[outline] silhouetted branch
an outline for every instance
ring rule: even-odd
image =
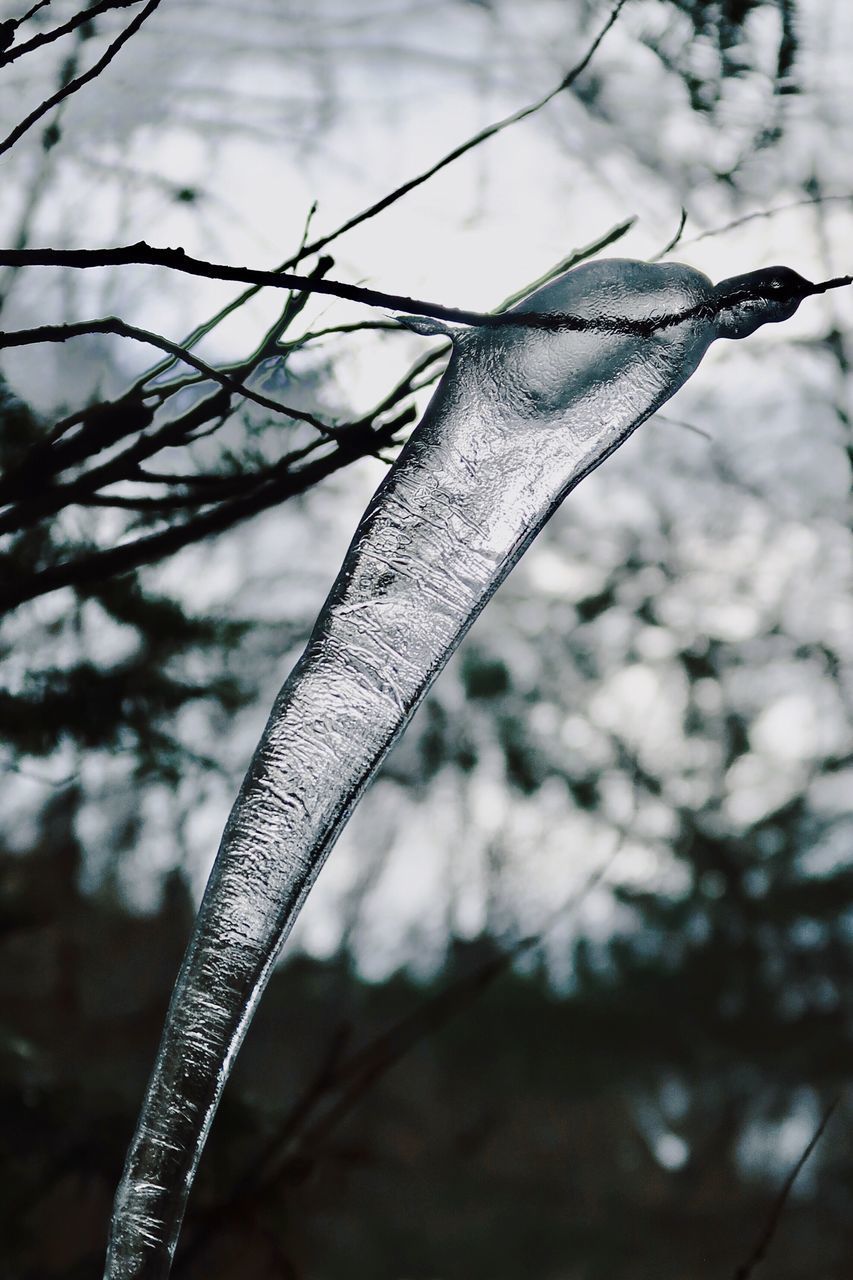
[[[240,267],[198,259],[179,248],[159,248],[140,241],[135,244],[104,249],[72,249],[29,248],[0,250],[0,266],[61,266],[84,270],[99,267],[130,265],[153,265],[201,278],[252,282],[260,285],[297,291],[303,294],[317,293],[371,306],[394,310],[422,319],[427,318],[466,326],[486,328],[519,327],[539,329],[550,332],[569,331],[620,334],[648,338],[659,332],[697,318],[709,320],[721,312],[743,302],[763,299],[762,286],[746,277],[738,287],[679,310],[636,319],[603,313],[592,317],[562,312],[501,311],[484,313],[452,307],[318,277]],[[811,295],[851,284],[853,276],[837,277],[810,287]],[[442,327],[409,325],[425,333],[448,332]]]
[[[52,0],[37,0],[26,13],[22,17],[19,21],[20,24],[28,21],[38,12],[42,9],[47,7],[51,4]]]
[[[617,0],[607,20],[578,63],[563,76],[559,83],[538,100],[485,127],[446,154],[426,170],[406,182],[339,226],[336,230],[302,247],[299,253],[282,265],[284,270],[306,257],[314,254],[342,235],[380,213],[476,147],[514,125],[537,113],[561,93],[568,89],[587,68],[602,42],[617,20],[628,0]]]
[[[353,461],[355,457],[364,456],[391,442],[397,431],[413,419],[413,410],[369,433],[357,432],[351,446],[343,432],[337,449],[295,471],[289,470],[265,479],[254,492],[224,502],[186,522],[121,545],[85,554],[63,563],[38,570],[16,581],[0,585],[0,613],[10,610],[31,599],[66,586],[82,586],[156,562],[182,548],[226,529],[286,499],[301,493]],[[61,505],[80,500],[67,492],[62,498]]]
[[[771,1209],[764,1227],[747,1259],[737,1267],[733,1275],[733,1280],[746,1280],[764,1259],[777,1230],[789,1196],[798,1176],[814,1151],[838,1105],[837,1097],[828,1106],[814,1134],[787,1176]]]
[[[156,333],[131,325],[117,317],[107,317],[68,324],[47,325],[25,330],[11,331],[0,331],[0,349],[47,343],[64,342],[77,337],[98,334],[115,334],[161,349],[198,370],[204,377],[217,383],[224,388],[276,413],[305,422],[330,437],[335,434],[336,428],[305,411],[289,407],[252,390],[228,373],[217,370],[184,348]]]
[[[366,331],[373,331],[400,332],[400,324],[396,321],[391,320],[387,321],[362,321],[330,326],[320,329],[310,331],[294,342],[288,344],[290,350],[300,349],[315,341],[329,336]]]
[[[659,252],[654,256],[653,261],[658,261],[667,255],[679,244],[688,216],[686,208],[682,207],[680,213],[678,225],[675,232],[671,238]]]
[[[763,296],[746,286],[738,293],[731,292],[713,303],[704,301],[678,311],[636,319],[615,315],[582,316],[560,312],[480,312],[452,307],[337,281],[211,262],[190,256],[181,248],[159,248],[140,241],[135,244],[104,249],[61,250],[45,248],[0,249],[0,266],[61,266],[84,270],[99,267],[131,265],[158,266],[201,278],[250,282],[263,286],[332,296],[366,305],[465,326],[490,328],[523,327],[554,331],[574,331],[612,333],[646,337],[698,317],[711,318],[718,312],[738,302]],[[840,277],[825,286],[834,287],[849,283],[851,277]]]
[[[147,4],[128,24],[116,39],[110,44],[101,57],[91,68],[63,86],[54,94],[45,100],[16,126],[0,144],[0,155],[10,150],[21,137],[48,112],[99,75],[115,57],[123,45],[132,37],[145,21],[159,6],[161,0],[148,0]]]
[[[497,317],[484,313],[449,307],[427,301],[334,280],[321,279],[285,272],[233,266],[206,261],[189,255],[181,248],[159,248],[141,241],[131,245],[110,248],[65,250],[45,248],[0,249],[0,265],[15,266],[65,267],[82,270],[113,266],[142,265],[156,266],[207,279],[252,283],[258,286],[317,293],[379,308],[471,326],[480,326],[498,323],[530,323],[530,317]]]
[[[287,271],[305,258],[319,251],[350,230],[382,212],[410,192],[427,181],[443,169],[482,143],[540,110],[559,94],[571,86],[587,67],[605,37],[616,21],[627,0],[618,0],[607,21],[578,64],[563,76],[559,84],[534,103],[481,130],[464,143],[453,149],[427,170],[409,180],[381,199],[346,221],[333,231],[309,243],[303,242],[298,251],[279,265],[278,272]],[[193,331],[185,341],[186,345],[192,346],[257,293],[263,285],[253,285],[223,307],[220,311]]]
[[[224,422],[231,413],[231,395],[222,388],[213,395],[207,397],[178,418],[151,432],[142,432],[130,446],[107,461],[85,472],[69,484],[57,484],[50,469],[50,450],[37,446],[17,471],[7,478],[1,490],[4,502],[16,504],[0,517],[0,532],[7,533],[25,528],[116,483],[135,479],[138,465],[166,448],[179,446],[196,438],[195,433],[211,421]],[[113,442],[145,424],[137,419],[127,432],[124,427],[119,429]],[[35,492],[26,484],[33,472],[36,480]],[[100,441],[94,441],[91,452],[98,453]],[[13,490],[13,484],[23,489],[20,497]],[[116,405],[105,407],[115,409]]]
[[[682,247],[691,246],[710,238],[725,234],[753,221],[769,219],[782,213],[801,208],[830,203],[845,203],[853,205],[853,193],[845,194],[821,194],[768,209],[755,211],[737,218],[718,227],[709,229],[687,239],[679,240]],[[668,248],[663,250],[654,260],[668,252]]]
[[[0,55],[0,69],[36,49],[56,40],[72,32],[80,26],[90,22],[96,17],[105,12],[116,9],[129,7],[133,4],[139,3],[139,0],[99,0],[99,2],[82,8],[63,24],[48,31],[41,32],[27,41],[8,50]],[[19,20],[12,20],[16,28],[22,25],[50,0],[42,0],[42,4],[37,4]]]

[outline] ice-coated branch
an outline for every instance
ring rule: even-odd
[[[422,421],[367,508],[307,646],[277,699],[229,819],[170,1006],[160,1048],[116,1199],[106,1273],[108,1280],[162,1280],[168,1273],[195,1170],[225,1082],[279,950],[330,849],[382,760],[477,615],[569,491],[621,444],[691,376],[715,337],[744,337],[766,322],[789,318],[804,297],[849,280],[813,285],[786,268],[774,268],[714,284],[687,266],[614,260],[587,263],[532,293],[510,313],[511,321],[456,332],[451,360]],[[568,316],[578,323],[542,325],[541,318]]]
[[[712,322],[719,314],[745,302],[766,301],[770,273],[787,269],[773,268],[724,281],[722,286],[686,303],[662,296],[657,308],[633,316],[610,306],[611,298],[601,297],[597,311],[586,313],[543,288],[536,291],[537,306],[532,310],[518,306],[508,311],[485,313],[323,278],[212,262],[187,254],[183,248],[162,248],[143,242],[103,249],[62,249],[44,248],[0,249],[0,266],[56,266],[83,270],[110,266],[152,265],[201,278],[248,283],[259,286],[321,294],[449,324],[478,328],[536,328],[551,332],[570,331],[649,338],[690,321]],[[798,302],[807,295],[850,284],[853,277],[847,276],[812,285],[792,271],[778,287],[784,294],[793,289]]]

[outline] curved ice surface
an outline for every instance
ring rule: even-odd
[[[718,322],[710,280],[686,266],[609,260],[582,265],[524,299],[516,312],[567,312],[579,317],[615,316],[640,321],[689,310],[690,317],[650,335],[507,327],[458,333],[449,365],[421,423],[366,510],[306,649],[278,697],[228,822],[174,993],[151,1081],[117,1195],[106,1272],[109,1280],[167,1276],[193,1174],[224,1083],[277,954],[329,850],[375,770],[480,610],[567,493],[614,450],[691,376],[715,336],[739,336]]]

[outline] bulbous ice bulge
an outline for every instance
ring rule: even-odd
[[[790,268],[777,266],[722,280],[712,292],[713,303],[718,307],[716,319],[716,336],[737,339],[749,336],[764,323],[777,323],[788,319],[794,314],[805,297],[822,290],[823,286],[815,286]]]
[[[112,1280],[166,1277],[195,1168],[224,1083],[276,956],[329,850],[365,787],[428,688],[495,589],[567,493],[670,397],[695,370],[711,341],[742,321],[719,321],[719,295],[705,276],[687,266],[612,260],[586,263],[536,291],[515,307],[515,314],[568,314],[592,328],[504,325],[457,332],[448,368],[420,424],[367,508],[304,653],[280,692],[226,827],[171,1003],[156,1063],[115,1202],[106,1274]]]

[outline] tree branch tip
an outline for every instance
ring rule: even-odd
[[[853,275],[846,275],[844,276],[836,277],[820,283],[813,286],[812,291],[816,294],[823,293],[835,288],[846,287],[853,284]]]

